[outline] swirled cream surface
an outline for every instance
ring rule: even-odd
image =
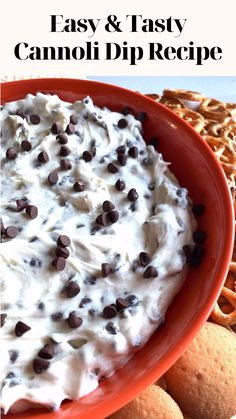
[[[165,313],[175,294],[181,289],[186,273],[183,245],[192,244],[192,236],[195,226],[186,189],[181,188],[160,154],[155,151],[153,146],[146,146],[142,136],[142,114],[135,117],[126,110],[123,114],[96,107],[89,97],[71,104],[60,100],[58,96],[38,93],[7,104],[2,108],[1,185],[1,229],[2,235],[0,247],[1,267],[1,352],[2,408],[5,413],[12,409],[26,408],[28,403],[35,403],[57,410],[64,399],[77,399],[97,389],[100,379],[109,376],[126,363],[132,354],[145,344],[157,327],[164,321]]]

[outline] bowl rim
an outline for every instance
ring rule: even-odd
[[[19,85],[26,89],[29,85],[28,93],[31,93],[32,85],[40,84],[63,83],[58,89],[54,87],[50,90],[57,90],[59,94],[65,92],[70,85],[71,94],[73,91],[72,84],[94,86],[98,85],[102,88],[108,88],[117,91],[122,91],[127,94],[132,94],[148,103],[152,103],[153,106],[156,106],[157,110],[162,108],[163,112],[177,120],[184,130],[194,137],[201,143],[201,150],[204,155],[211,159],[211,162],[217,172],[217,176],[221,178],[221,188],[223,188],[225,197],[224,206],[226,213],[229,214],[227,228],[229,242],[225,243],[224,252],[217,275],[223,279],[214,288],[214,292],[211,292],[211,298],[208,299],[203,309],[195,317],[188,332],[184,337],[184,342],[180,342],[176,348],[174,354],[167,353],[161,367],[159,364],[159,369],[163,373],[177,360],[192,341],[202,326],[209,316],[215,303],[219,296],[226,277],[233,250],[234,240],[234,211],[233,204],[225,174],[218,160],[213,152],[202,137],[185,121],[167,107],[142,93],[133,91],[116,85],[93,80],[78,79],[70,78],[50,78],[36,78],[4,82],[0,83],[1,93],[1,104],[8,89],[16,89],[16,96]],[[155,369],[154,366],[150,372],[143,377],[141,382],[135,384],[134,388],[130,387],[128,393],[124,388],[118,393],[122,401],[114,402],[115,409],[106,409],[106,402],[101,405],[101,413],[106,414],[110,414],[123,406],[139,394],[142,390],[155,381]],[[60,410],[48,416],[48,412],[43,412],[40,417],[60,419]],[[74,418],[78,417],[79,413],[68,411],[68,417]],[[63,411],[63,418],[67,418],[66,411]],[[37,417],[37,409],[31,418]],[[50,88],[39,88],[49,92]],[[8,417],[14,419],[15,415],[11,415]],[[24,416],[17,414],[19,418]],[[168,368],[164,366],[169,363]],[[31,412],[27,414],[28,419]],[[21,99],[11,99],[15,101]],[[3,104],[8,102],[3,100]],[[84,418],[82,413],[81,418]],[[27,93],[22,96],[23,98]]]

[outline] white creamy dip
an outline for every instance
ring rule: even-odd
[[[190,207],[186,189],[181,188],[160,154],[151,146],[146,146],[142,136],[142,123],[131,114],[125,115],[96,107],[89,97],[71,104],[60,100],[57,95],[28,94],[25,99],[6,104],[2,109],[1,184],[1,216],[4,227],[0,246],[2,295],[1,302],[1,356],[2,408],[6,414],[10,408],[20,409],[22,400],[43,405],[56,411],[64,398],[76,400],[97,388],[100,378],[110,376],[118,368],[125,364],[135,351],[144,345],[164,319],[167,308],[184,282],[186,271],[186,258],[182,246],[193,243],[192,235],[196,225]],[[59,236],[69,236],[70,243],[61,243],[59,250],[57,245]],[[37,354],[47,343],[46,353]],[[69,133],[61,136],[56,131]]]

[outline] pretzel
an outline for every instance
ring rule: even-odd
[[[174,98],[162,97],[159,101],[159,102],[172,109],[174,112],[178,110],[179,109],[187,109],[186,105],[180,100],[176,98]]]
[[[175,113],[190,124],[199,134],[201,132],[204,126],[204,120],[203,116],[196,112],[189,109],[181,109],[177,108],[179,109],[175,109]]]
[[[209,98],[205,98],[201,103],[198,109],[199,113],[203,115],[205,118],[212,119],[216,121],[224,121],[226,117],[230,115],[230,113],[227,109],[223,103],[215,99]]]
[[[221,294],[230,304],[233,308],[233,310],[228,313],[224,313],[221,309],[218,302],[215,305],[211,314],[211,319],[218,323],[220,322],[221,325],[226,326],[230,326],[235,324],[236,322],[236,293],[228,288],[227,287],[223,287],[221,293]]]
[[[206,97],[201,93],[197,92],[188,90],[178,89],[165,89],[163,92],[163,97],[183,99],[184,100],[191,101],[195,101],[200,102]]]

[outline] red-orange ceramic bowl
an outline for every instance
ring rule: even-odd
[[[202,138],[188,125],[168,109],[141,94],[130,91],[116,86],[90,81],[67,79],[39,79],[6,83],[2,85],[2,103],[22,98],[29,93],[34,94],[39,91],[58,94],[61,99],[68,101],[74,101],[89,95],[98,106],[106,106],[114,110],[120,111],[124,106],[129,106],[136,112],[144,111],[148,114],[144,124],[144,137],[147,142],[153,137],[157,137],[159,141],[158,150],[163,153],[164,159],[171,162],[171,169],[179,180],[181,185],[189,190],[194,203],[203,203],[206,208],[204,215],[199,220],[200,228],[206,231],[208,235],[205,256],[200,267],[190,271],[183,287],[172,303],[168,310],[164,324],[156,331],[149,341],[127,364],[110,378],[101,383],[98,389],[91,394],[78,401],[63,403],[61,409],[57,412],[46,412],[42,410],[30,411],[11,416],[12,419],[27,419],[31,418],[42,419],[81,419],[104,418],[127,403],[146,387],[160,377],[175,362],[192,340],[208,317],[224,283],[232,252],[233,240],[233,210],[230,196],[225,177],[218,162]]]

